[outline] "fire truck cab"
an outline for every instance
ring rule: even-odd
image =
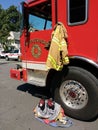
[[[21,68],[13,69],[12,68],[10,74],[11,78],[20,79],[26,82],[32,83],[38,86],[46,86],[54,100],[61,104],[64,109],[66,114],[74,118],[81,120],[90,120],[95,118],[98,114],[98,38],[97,34],[98,22],[98,1],[96,0],[30,0],[32,1],[22,3],[22,14],[23,14],[21,34],[20,38],[21,50],[22,60],[22,64]],[[70,62],[67,66],[66,64],[61,71],[57,71],[53,69],[47,70],[46,63],[47,58],[49,49],[47,49],[47,45],[51,40],[51,34],[55,25],[58,22],[62,22],[65,26],[67,30],[68,34],[68,54]]]

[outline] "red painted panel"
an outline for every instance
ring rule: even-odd
[[[57,3],[57,12],[55,13],[56,9],[55,1],[53,0],[52,1],[52,18],[53,24],[55,23],[56,19],[56,13],[57,13],[57,21],[63,22],[66,28],[67,28],[68,34],[68,39],[69,43],[68,47],[69,55],[72,56],[78,56],[85,57],[94,61],[97,63],[98,51],[98,40],[97,36],[98,20],[98,15],[97,11],[98,9],[97,4],[98,6],[98,1],[96,0],[89,0],[88,7],[88,19],[86,23],[79,25],[69,26],[67,22],[68,21],[67,18],[67,0],[58,0]],[[30,34],[27,40],[29,42],[28,46],[25,47],[25,40],[24,33],[21,37],[21,43],[22,49],[21,47],[22,53],[22,59],[25,60],[29,60],[41,62],[45,62],[47,58],[48,51],[43,47],[45,47],[43,43],[41,42],[40,41],[42,40],[46,42],[48,42],[51,38],[51,34],[52,30],[44,30],[42,31],[38,31],[31,33]],[[39,39],[39,41],[40,42],[34,42],[35,39]],[[53,9],[53,7],[55,4],[55,9]],[[31,52],[32,50],[33,47],[33,53]],[[38,57],[37,55],[38,52]]]
[[[45,44],[47,44],[51,39],[51,30],[47,30],[45,31],[41,31],[31,32],[29,35],[29,37],[26,44],[29,44],[25,46],[24,36],[21,37],[21,42],[22,50],[21,48],[22,52],[22,58],[23,60],[36,61],[41,62],[45,62],[47,57],[48,52],[45,48]]]
[[[98,2],[97,0],[93,1],[94,0],[89,0],[88,7],[88,19],[86,23],[79,25],[69,26],[67,23],[67,0],[62,0],[62,2],[59,0],[58,1],[58,21],[60,21],[64,23],[66,28],[67,28],[68,33],[69,49],[69,55],[73,55],[73,56],[77,55],[80,56],[85,57],[94,61],[97,62],[98,52],[98,38],[97,34],[98,34],[97,30],[98,26],[98,15],[97,11],[98,9],[97,4],[98,6]]]
[[[11,69],[10,72],[10,77],[18,80],[21,80],[22,76],[22,71],[15,69]]]

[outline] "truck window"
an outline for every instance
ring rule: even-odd
[[[85,23],[87,20],[87,14],[88,10],[87,12],[88,8],[88,0],[68,0],[68,25],[77,25]]]
[[[51,29],[52,28],[51,24],[52,26],[52,22],[44,18],[43,18],[33,15],[30,14],[29,17],[29,32],[37,31],[38,30]]]
[[[29,31],[32,31],[32,27],[34,32],[34,30],[42,30],[51,29],[52,27],[52,22],[51,9],[52,11],[51,6],[51,0],[47,0],[49,1],[43,2],[41,3],[31,7],[31,8],[28,9],[28,14],[29,18],[28,16]]]

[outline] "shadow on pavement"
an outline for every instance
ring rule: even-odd
[[[46,87],[42,87],[31,85],[33,84],[26,83],[24,84],[23,84],[17,87],[17,90],[25,92],[27,92],[33,96],[40,98],[44,98],[45,99],[50,98],[50,95],[49,90],[46,89]],[[94,119],[87,121],[84,122],[92,122],[97,120],[98,118],[98,116],[97,115]]]
[[[30,93],[31,95],[39,98],[48,98],[49,97],[49,93],[47,89],[45,88],[47,87],[42,87],[31,85],[33,84],[26,83],[17,87],[17,90]]]

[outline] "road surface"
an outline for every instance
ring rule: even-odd
[[[40,122],[35,119],[33,112],[34,107],[38,104],[39,101],[42,96],[46,96],[45,93],[45,89],[43,88],[38,87],[25,83],[22,81],[18,81],[10,78],[9,73],[11,67],[15,67],[16,61],[9,61],[1,60],[0,58],[0,130],[54,130],[57,128],[53,127],[49,126]],[[95,120],[91,122],[85,122],[73,119],[72,119],[69,117],[73,122],[73,126],[72,126],[69,128],[65,128],[63,129],[70,130],[98,130],[98,119]],[[58,128],[60,130],[62,130],[62,128]]]

